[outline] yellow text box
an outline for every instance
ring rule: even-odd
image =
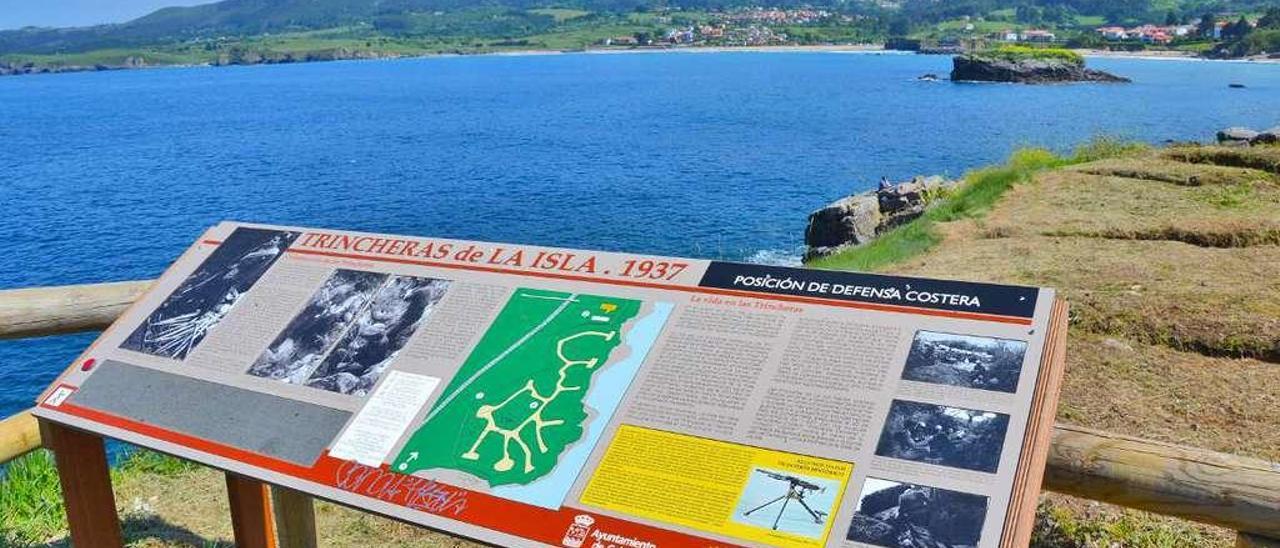
[[[810,547],[823,545],[853,468],[851,463],[788,453],[622,424],[582,496],[583,504],[731,537],[789,547]]]

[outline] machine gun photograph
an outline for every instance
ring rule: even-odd
[[[738,508],[739,521],[761,527],[809,536],[820,534],[825,527],[838,487],[827,480],[806,477],[760,468],[755,468]]]

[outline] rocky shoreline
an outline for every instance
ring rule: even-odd
[[[334,61],[421,58],[444,56],[485,55],[547,55],[581,53],[595,53],[610,54],[688,52],[709,53],[740,52],[850,52],[879,54],[887,51],[880,45],[853,45],[775,46],[745,46],[648,47],[612,48],[591,47],[582,49],[510,49],[492,50],[482,49],[468,50],[460,49],[406,53],[342,48],[312,51],[292,52],[241,50],[222,52],[215,58],[207,62],[185,63],[162,63],[148,62],[144,56],[131,56],[119,64],[70,65],[50,65],[31,62],[0,62],[0,76],[120,70],[144,68],[214,67],[243,65],[282,64]]]
[[[886,232],[920,217],[931,206],[937,203],[959,184],[959,180],[948,180],[940,176],[914,177],[911,181],[845,197],[815,211],[809,215],[805,236],[806,251],[803,258],[804,262],[834,254],[847,248],[865,244]]]
[[[0,62],[0,76],[15,75],[64,73],[73,72],[119,70],[145,68],[152,66],[146,63],[144,58],[137,56],[129,56],[119,65],[96,64],[92,65],[38,65],[32,62],[16,63]]]
[[[0,62],[0,76],[13,75],[45,74],[121,70],[166,67],[197,66],[224,66],[297,63],[348,60],[366,60],[404,57],[402,55],[363,50],[356,50],[345,48],[330,49],[303,53],[285,52],[261,52],[249,50],[235,50],[221,53],[211,62],[188,65],[148,63],[143,56],[129,56],[120,64],[68,65],[39,65],[31,62],[17,63]]]
[[[30,62],[22,63],[8,63],[0,62],[0,75],[54,74],[61,73],[121,70],[167,67],[198,66],[224,66],[282,64],[350,60],[367,60],[386,59],[406,57],[405,55],[344,48],[307,52],[283,52],[233,51],[221,53],[211,62],[186,65],[176,64],[150,64],[141,56],[130,56],[122,64],[68,65],[39,65]],[[465,54],[460,51],[455,54]]]

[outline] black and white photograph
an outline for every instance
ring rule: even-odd
[[[984,496],[917,484],[898,482],[874,478],[866,478],[846,539],[853,541],[891,548],[971,548],[979,543],[989,501]]]
[[[383,273],[342,269],[333,272],[312,296],[306,306],[285,328],[248,370],[251,375],[301,384],[305,383],[320,364],[326,354],[346,331],[390,275]]]
[[[916,334],[907,358],[902,378],[908,380],[1011,393],[1016,391],[1027,347],[1026,341],[935,332],[920,330]]]
[[[1010,417],[1005,414],[911,401],[893,400],[877,446],[876,455],[893,458],[990,473],[994,473],[997,469]]]
[[[339,393],[361,396],[366,395],[406,343],[443,297],[450,284],[449,280],[406,276],[391,276],[378,290],[369,304],[359,314],[353,324],[308,380],[305,385]]]
[[[301,313],[291,321],[277,338],[249,369],[248,374],[348,395],[365,396],[406,343],[443,297],[450,284],[448,280],[339,269],[334,272],[314,295]]]
[[[121,348],[182,361],[228,313],[240,299],[277,260],[299,234],[294,232],[248,228],[241,227],[235,230],[146,319],[122,344]]]

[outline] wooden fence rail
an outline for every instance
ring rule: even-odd
[[[1076,426],[1057,424],[1043,484],[1046,489],[1090,499],[1193,520],[1241,531],[1239,546],[1280,546],[1280,525],[1280,464],[1244,457],[1130,437]],[[129,282],[0,291],[0,338],[19,338],[103,329],[151,285],[150,281]],[[40,446],[40,433],[28,411],[0,421],[0,464]]]
[[[0,291],[0,339],[35,337],[106,329],[126,308],[152,285],[150,280],[10,290]]]

